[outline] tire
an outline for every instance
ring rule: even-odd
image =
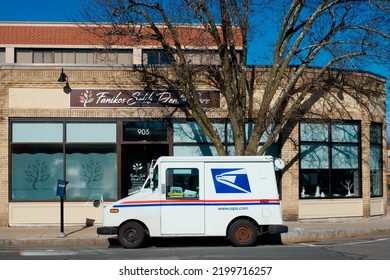
[[[253,246],[257,240],[257,230],[255,226],[251,221],[243,219],[233,222],[233,223],[229,228],[228,233],[228,237],[233,245],[237,247],[244,247]]]
[[[146,233],[144,229],[139,223],[130,221],[123,224],[120,228],[118,234],[118,240],[122,247],[126,248],[127,249],[132,249],[141,247],[145,239]]]

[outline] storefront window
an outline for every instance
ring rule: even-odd
[[[216,156],[217,152],[215,148],[212,144],[210,139],[206,135],[197,123],[193,121],[194,122],[178,123],[173,123],[173,142],[174,140],[173,154],[176,156]],[[217,122],[213,124],[213,125],[220,135],[222,139],[225,139],[225,122]]]
[[[382,158],[382,126],[379,124],[372,124],[370,128],[370,181],[371,197],[379,197],[383,196]]]
[[[217,152],[215,147],[213,145],[207,144],[200,144],[196,145],[186,144],[175,144],[173,150],[174,155],[187,156],[217,156]]]
[[[328,198],[351,197],[361,197],[360,171],[360,145],[359,140],[360,136],[359,125],[355,123],[331,124],[309,123],[301,123],[300,128],[300,198]]]
[[[199,125],[199,124],[193,121],[181,123],[178,122],[173,124],[173,137],[174,143],[184,142],[189,143],[207,143],[211,141],[206,135]],[[214,129],[216,129],[222,139],[226,138],[225,137],[225,126],[224,122],[215,122],[213,125]]]
[[[88,145],[67,145],[66,150],[66,180],[70,182],[67,193],[67,200],[81,200],[85,199],[92,200],[100,197],[101,196],[107,200],[111,200],[116,199],[117,181],[117,172],[116,165],[117,157],[115,145],[96,145],[90,144]]]
[[[116,123],[84,123],[86,122],[75,123],[66,123],[66,142],[70,142],[74,143],[80,142],[84,142],[105,143],[103,142],[112,143],[116,143]]]
[[[68,181],[66,200],[91,200],[102,197],[108,200],[117,199],[117,165],[116,142],[116,123],[80,122],[23,122],[15,121],[11,123],[12,135],[11,150],[12,154],[11,173],[11,200],[16,201],[35,201],[40,200],[44,201],[59,200],[56,195],[57,179],[64,179]],[[64,137],[64,131],[66,131],[66,137]]]
[[[173,126],[174,155],[179,156],[216,156],[217,152],[210,139],[203,131],[197,123],[194,120],[193,122],[179,123],[174,123]],[[231,124],[228,122],[219,121],[213,123],[213,127],[218,133],[225,146],[226,154],[231,156],[235,155],[235,149],[234,145],[235,141]],[[277,138],[272,145],[267,150],[265,154],[278,157],[280,153],[280,146]],[[253,123],[245,123],[245,136],[247,141],[253,129]],[[267,140],[268,135],[266,131],[260,140],[259,150],[264,142]]]
[[[63,124],[59,122],[13,122],[12,125],[12,143],[40,143],[42,142],[47,143],[58,143],[63,141]]]
[[[11,200],[59,200],[56,196],[57,179],[63,177],[63,170],[64,166],[62,149],[62,145],[44,144],[32,144],[28,145],[16,144],[12,146],[12,183]]]

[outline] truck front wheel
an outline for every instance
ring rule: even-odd
[[[123,224],[119,229],[118,236],[118,240],[119,242],[124,248],[129,249],[137,248],[141,246],[143,244],[146,234],[144,229],[139,223],[130,221]]]
[[[243,247],[250,246],[254,245],[257,240],[257,231],[255,226],[251,221],[242,219],[234,222],[229,228],[228,233],[228,237],[233,245],[239,247]]]

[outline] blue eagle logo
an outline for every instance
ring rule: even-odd
[[[251,193],[251,191],[247,173],[245,169],[211,169],[213,179],[216,193]]]

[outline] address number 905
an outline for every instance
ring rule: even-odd
[[[149,135],[150,134],[150,130],[148,129],[138,129],[137,131],[138,135]]]

